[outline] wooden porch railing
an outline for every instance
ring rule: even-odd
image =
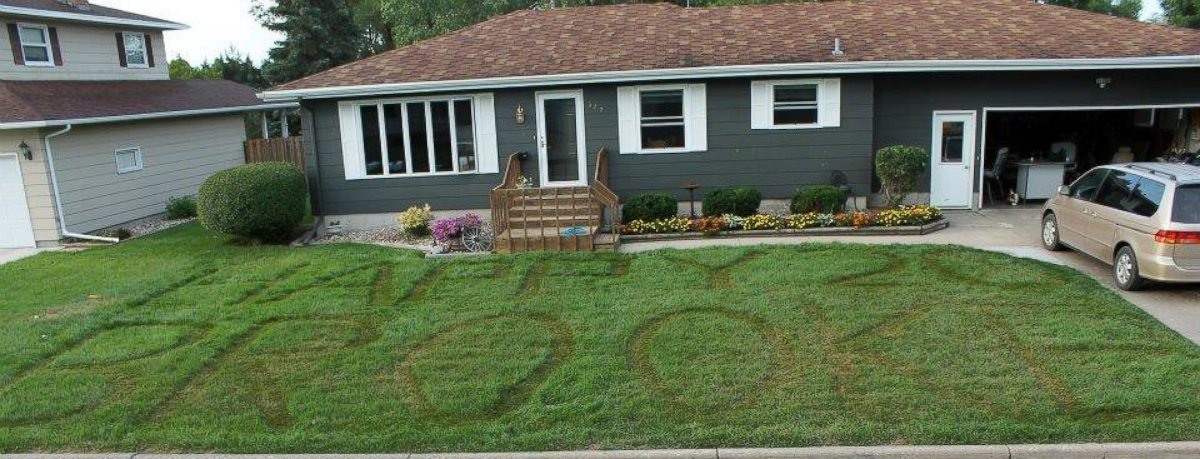
[[[591,184],[586,186],[522,189],[517,187],[522,168],[521,154],[513,154],[508,158],[502,182],[491,191],[492,222],[497,240],[497,248],[503,251],[520,252],[535,250],[593,251],[598,238],[606,228],[605,215],[610,216],[606,237],[615,251],[619,244],[618,223],[620,219],[619,197],[608,187],[608,160],[606,151],[602,148],[597,154],[596,175]],[[564,236],[562,230],[573,227],[583,227],[589,230],[588,235]]]
[[[275,138],[265,139],[257,138],[247,140],[244,145],[245,159],[246,163],[275,162],[285,162],[293,164],[303,170],[304,166],[303,137],[288,137],[286,138]]]

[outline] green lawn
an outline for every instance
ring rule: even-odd
[[[1091,280],[1066,269],[963,248],[826,245],[667,251],[638,255],[536,255],[431,261],[411,252],[352,245],[306,248],[240,247],[190,224],[150,238],[79,253],[50,253],[0,268],[0,452],[67,451],[365,452],[543,450],[551,449],[1179,440],[1200,438],[1200,350]]]

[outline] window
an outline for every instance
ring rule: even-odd
[[[1190,224],[1200,224],[1200,186],[1193,185],[1177,187],[1175,193],[1173,212],[1172,220],[1177,223]]]
[[[26,66],[54,66],[53,55],[49,31],[47,27],[43,25],[19,25],[19,32],[24,61]]]
[[[840,111],[841,83],[840,79],[806,79],[798,80],[755,81],[751,83],[751,119],[753,129],[808,129],[836,127],[840,126]]]
[[[149,60],[147,50],[147,45],[146,34],[142,33],[126,32],[123,35],[125,59],[128,67],[135,68],[149,68]]]
[[[348,179],[440,175],[468,173],[498,173],[495,139],[494,101],[491,94],[470,96],[342,103],[343,147],[346,158],[346,175]],[[480,157],[480,151],[490,155],[490,159]]]
[[[1095,197],[1098,190],[1103,183],[1108,173],[1108,169],[1096,169],[1083,176],[1071,185],[1069,193],[1072,198],[1088,201],[1092,201]]]
[[[123,174],[143,170],[144,166],[142,154],[140,147],[130,147],[116,150],[115,155],[115,160],[118,174]]]
[[[618,88],[618,115],[620,119],[620,133],[621,153],[671,153],[705,151],[707,146],[706,92],[703,84],[685,84]]]
[[[949,164],[962,163],[964,155],[964,136],[966,123],[961,121],[948,121],[942,123],[941,155],[943,164]]]
[[[1159,209],[1165,189],[1165,185],[1155,180],[1122,171],[1112,171],[1101,188],[1096,201],[1102,205],[1146,217],[1154,215]]]

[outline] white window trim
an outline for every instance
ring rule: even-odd
[[[621,123],[619,136],[623,139],[622,143],[621,154],[671,154],[700,152],[707,151],[707,140],[706,95],[705,84],[664,84],[662,85],[651,85],[631,86],[620,88],[618,98],[619,117],[629,117],[633,123]],[[641,97],[643,92],[681,90],[683,94],[683,108],[684,147],[664,148],[644,148],[642,140],[643,121]],[[632,92],[632,99],[624,102],[620,96],[622,90]]]
[[[126,66],[127,68],[142,69],[148,69],[150,59],[149,52],[146,45],[149,34],[142,32],[122,32],[122,38],[124,46]],[[142,35],[142,52],[144,61],[140,64],[136,64],[130,61],[130,51],[128,37],[134,35]]]
[[[485,155],[496,156],[495,136],[494,95],[488,93],[480,94],[395,98],[345,102],[339,104],[345,172],[346,180],[365,180],[433,177],[490,174],[498,173],[498,166],[485,159]],[[412,173],[411,146],[408,107],[408,103],[424,103],[426,114],[426,134],[430,168],[435,168],[435,156],[430,103],[435,102],[447,102],[452,121],[454,113],[454,101],[471,101],[476,170],[461,172],[457,134],[452,124],[451,129],[451,144],[454,171]],[[381,158],[384,164],[383,175],[367,175],[365,169],[365,145],[362,133],[361,108],[370,106],[378,107],[381,144]],[[389,170],[390,151],[386,141],[386,124],[382,108],[386,105],[397,105],[401,107],[404,141],[404,153],[406,160],[406,172],[393,174]]]
[[[44,24],[18,23],[18,38],[20,42],[22,57],[25,66],[34,67],[55,67],[53,45],[49,31],[49,27]],[[41,29],[46,44],[26,44],[24,41],[24,36],[20,33],[24,28]],[[45,47],[48,60],[44,62],[38,61],[31,62],[25,54],[25,46],[36,47]]]
[[[752,130],[804,130],[840,127],[841,109],[841,79],[790,79],[788,80],[770,80],[752,81],[751,86],[751,92]],[[802,124],[777,124],[775,120],[776,86],[795,86],[797,85],[809,85],[816,86],[817,92],[816,102],[818,114],[816,123]]]
[[[117,168],[118,175],[126,174],[143,170],[145,166],[143,154],[141,147],[134,146],[136,147],[127,147],[118,149],[114,151],[114,162]],[[120,166],[119,156],[126,152],[133,152],[137,165],[122,169]]]

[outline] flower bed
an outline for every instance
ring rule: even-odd
[[[719,236],[724,234],[738,236],[780,234],[790,235],[853,234],[925,234],[942,229],[947,226],[940,210],[931,206],[918,205],[901,207],[877,212],[856,212],[837,214],[808,213],[787,215],[759,214],[743,218],[731,215],[690,219],[683,216],[651,221],[634,221],[620,227],[622,234],[631,239],[662,239],[664,235],[687,236]]]

